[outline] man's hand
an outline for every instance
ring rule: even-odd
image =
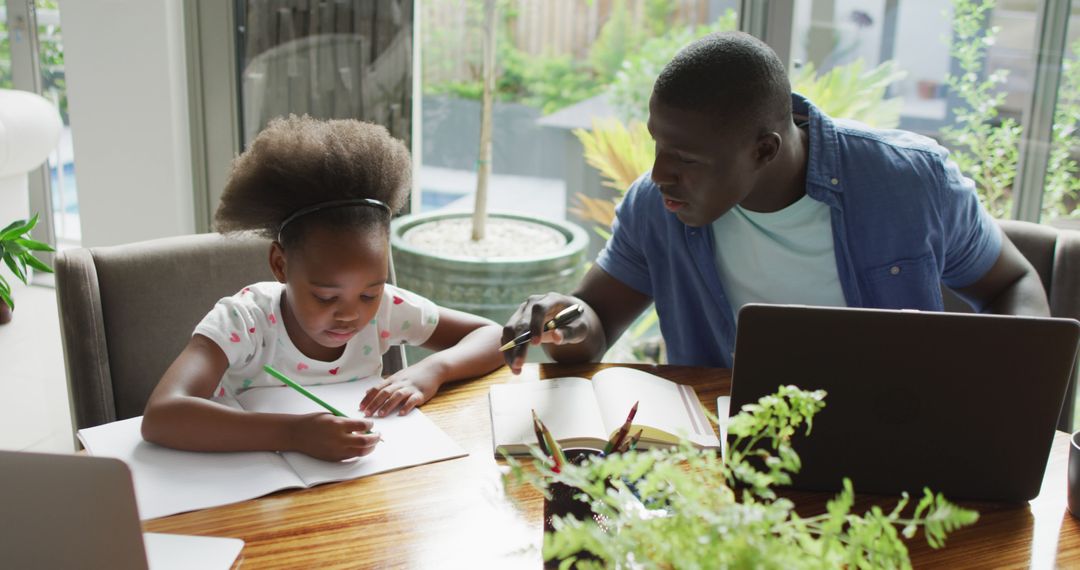
[[[530,345],[539,345],[543,343],[559,345],[580,343],[587,337],[589,320],[583,316],[572,321],[561,327],[546,331],[544,329],[545,324],[553,319],[558,312],[571,305],[579,303],[587,313],[591,311],[586,303],[577,298],[557,293],[550,293],[543,295],[532,295],[513,314],[503,329],[502,342],[507,343],[528,330],[531,335],[529,342],[520,346],[512,348],[504,352],[504,359],[514,374],[519,374]]]

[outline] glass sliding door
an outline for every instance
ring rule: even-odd
[[[1080,25],[1080,2],[1065,0],[817,0],[794,3],[791,51],[793,80],[810,82],[831,72],[844,78],[843,70],[860,66],[863,75],[851,73],[844,90],[833,90],[816,102],[836,116],[844,116],[845,107],[827,108],[842,94],[870,88],[876,79],[888,84],[855,118],[871,123],[884,119],[884,126],[897,126],[933,137],[950,149],[964,172],[974,180],[985,203],[995,217],[1024,219],[1066,227],[1080,227]],[[1046,56],[1061,58],[1060,81],[1045,81]],[[1046,47],[1043,35],[1059,33],[1065,27],[1064,50]],[[1042,21],[1067,11],[1066,21]],[[876,75],[865,73],[876,66],[884,71]],[[1044,85],[1058,86],[1045,93]]]
[[[42,79],[41,94],[54,103],[60,112],[63,124],[60,142],[48,158],[49,185],[53,215],[53,223],[57,248],[78,247],[81,243],[82,233],[76,179],[75,158],[73,149],[68,104],[64,58],[63,37],[57,0],[36,0],[37,22],[37,35],[39,46],[40,74]]]
[[[290,114],[306,114],[319,118],[353,118],[384,125],[395,138],[411,144],[413,1],[409,0],[327,0],[316,2],[298,2],[290,0],[239,0],[238,5],[238,36],[237,50],[240,67],[242,145],[246,145],[271,119]]]
[[[1042,220],[1056,226],[1080,229],[1080,1],[1073,0],[1070,7],[1066,31],[1065,49],[1063,54],[1059,87],[1057,92],[1049,150],[1049,157],[1041,210]]]
[[[652,85],[660,69],[681,46],[711,31],[736,29],[738,0],[501,0],[497,3],[495,104],[493,110],[490,209],[582,222],[605,232],[610,228],[613,201],[620,200],[630,183],[611,178],[592,167],[578,132],[591,140],[627,137],[612,162],[627,159],[625,171],[640,174],[651,168],[652,142],[644,128]],[[483,1],[477,0],[426,0],[421,4],[422,86],[423,103],[421,165],[413,198],[415,211],[430,212],[445,209],[471,209],[477,182],[481,109]],[[592,257],[605,242],[594,234],[589,250]]]
[[[35,237],[59,248],[74,247],[81,244],[81,228],[75,178],[75,166],[67,104],[63,41],[59,10],[56,0],[0,0],[0,88],[35,92],[50,100],[60,112],[64,127],[59,144],[50,154],[46,163],[41,170],[30,173],[29,182],[31,211],[40,215],[38,228],[35,232]],[[43,260],[51,265],[51,254],[42,254]]]

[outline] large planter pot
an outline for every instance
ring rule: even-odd
[[[493,213],[488,216],[493,219],[523,220],[552,228],[566,237],[566,245],[558,251],[541,255],[530,255],[528,244],[521,244],[519,256],[493,258],[435,255],[405,243],[402,236],[411,229],[421,225],[451,218],[467,218],[472,215],[466,212],[436,213],[403,216],[393,221],[391,227],[391,242],[397,282],[399,286],[428,298],[439,305],[487,317],[500,324],[505,323],[515,310],[529,295],[553,291],[569,293],[576,287],[583,275],[586,265],[587,234],[578,226],[569,222],[548,220],[515,214]]]

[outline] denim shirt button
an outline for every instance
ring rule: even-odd
[[[902,269],[898,266],[893,266],[889,269],[889,273],[894,276],[900,274],[901,270]]]
[[[831,184],[835,186],[836,185],[840,182],[839,181],[837,178],[832,178],[830,181]]]

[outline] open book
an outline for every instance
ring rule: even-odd
[[[376,418],[374,428],[384,439],[369,456],[341,462],[327,462],[294,452],[193,452],[170,449],[144,441],[141,436],[141,416],[78,431],[78,437],[91,455],[113,457],[123,460],[131,468],[140,518],[147,519],[247,500],[283,489],[308,487],[329,482],[353,479],[387,471],[463,456],[468,454],[419,410],[415,409],[407,415]],[[325,410],[289,387],[253,388],[239,395],[234,402],[223,402],[250,411],[303,414]],[[371,378],[362,381],[305,387],[334,407],[356,417],[362,417],[356,410],[366,390],[381,379]]]
[[[640,403],[630,431],[631,435],[641,429],[643,433],[638,444],[639,449],[677,444],[681,435],[698,447],[719,447],[720,443],[693,388],[635,369],[615,367],[602,370],[593,376],[592,381],[573,377],[493,385],[489,393],[495,453],[502,447],[509,454],[526,454],[528,445],[537,443],[530,412],[534,410],[563,448],[603,449],[610,436],[622,426],[635,402]]]

